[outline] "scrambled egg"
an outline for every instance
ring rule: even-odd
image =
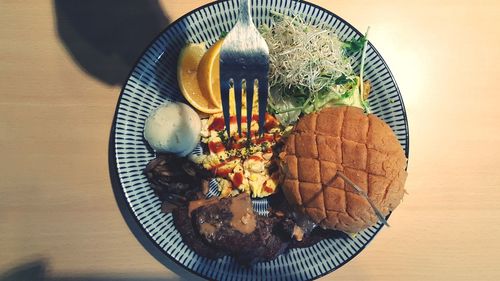
[[[251,142],[248,141],[246,136],[247,128],[245,115],[242,118],[242,137],[237,134],[237,126],[235,118],[231,118],[231,134],[230,139],[225,131],[224,120],[222,114],[216,114],[202,121],[202,142],[206,144],[208,152],[194,160],[213,173],[219,184],[219,188],[221,192],[221,197],[233,196],[244,192],[248,193],[253,197],[264,197],[276,192],[278,179],[278,170],[272,162],[272,148],[281,137],[283,132],[275,118],[268,114],[266,114],[263,136],[258,136],[258,130],[257,115],[252,116],[251,129]]]

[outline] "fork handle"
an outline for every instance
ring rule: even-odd
[[[251,15],[250,10],[250,0],[240,0],[239,3],[239,16],[238,21],[246,25],[253,24]]]

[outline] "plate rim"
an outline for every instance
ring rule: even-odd
[[[144,243],[132,229],[120,205],[120,200],[125,202],[126,208],[133,218],[134,221],[140,230],[143,237],[146,237],[149,242],[166,257],[184,270],[192,274],[210,281],[210,277],[202,273],[192,270],[166,252],[153,238],[144,227],[144,226],[139,220],[128,201],[123,186],[122,179],[118,170],[116,148],[116,123],[124,92],[129,80],[137,66],[144,56],[162,35],[179,22],[205,8],[223,2],[228,2],[234,0],[213,0],[184,14],[163,28],[149,43],[142,51],[135,61],[126,78],[121,89],[115,108],[110,134],[108,150],[108,159],[109,171],[112,184],[113,192],[121,213],[129,228],[142,246],[159,262],[177,274],[179,274],[169,267],[154,254]],[[368,43],[375,53],[381,60],[395,86],[396,91],[400,99],[405,128],[406,147],[404,149],[408,167],[409,160],[410,142],[409,127],[406,109],[400,89],[395,78],[386,61],[373,44],[369,41]],[[308,280],[315,280],[325,276],[339,269],[361,253],[371,242],[384,226],[380,225],[373,234],[359,250],[337,266],[327,271]],[[299,3],[303,3],[333,16],[354,31],[356,35],[360,36],[364,35],[360,31],[347,21],[335,13],[323,7],[311,2],[304,0],[284,0]]]

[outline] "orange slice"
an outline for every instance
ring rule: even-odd
[[[205,53],[200,62],[198,72],[198,80],[201,90],[209,96],[211,100],[216,106],[220,107],[222,106],[220,94],[220,69],[219,65],[220,55],[220,50],[224,39],[220,39],[220,40],[210,47],[206,53]]]
[[[200,61],[206,52],[205,44],[188,44],[181,52],[179,58],[177,71],[178,83],[181,91],[186,100],[194,107],[198,110],[202,112],[211,114],[220,112],[222,111],[221,106],[215,105],[208,93],[201,91],[197,75],[199,68]]]

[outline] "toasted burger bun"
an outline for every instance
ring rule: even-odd
[[[375,224],[379,220],[366,198],[356,193],[355,189],[335,174],[340,171],[365,191],[384,216],[396,208],[401,201],[404,193],[404,185],[406,178],[406,158],[403,150],[391,128],[383,121],[373,114],[365,115],[360,108],[344,106],[323,109],[319,112],[310,114],[301,118],[286,141],[283,151],[279,156],[282,162],[282,171],[284,180],[282,186],[287,201],[299,211],[305,214],[322,227],[351,233],[355,233]]]

